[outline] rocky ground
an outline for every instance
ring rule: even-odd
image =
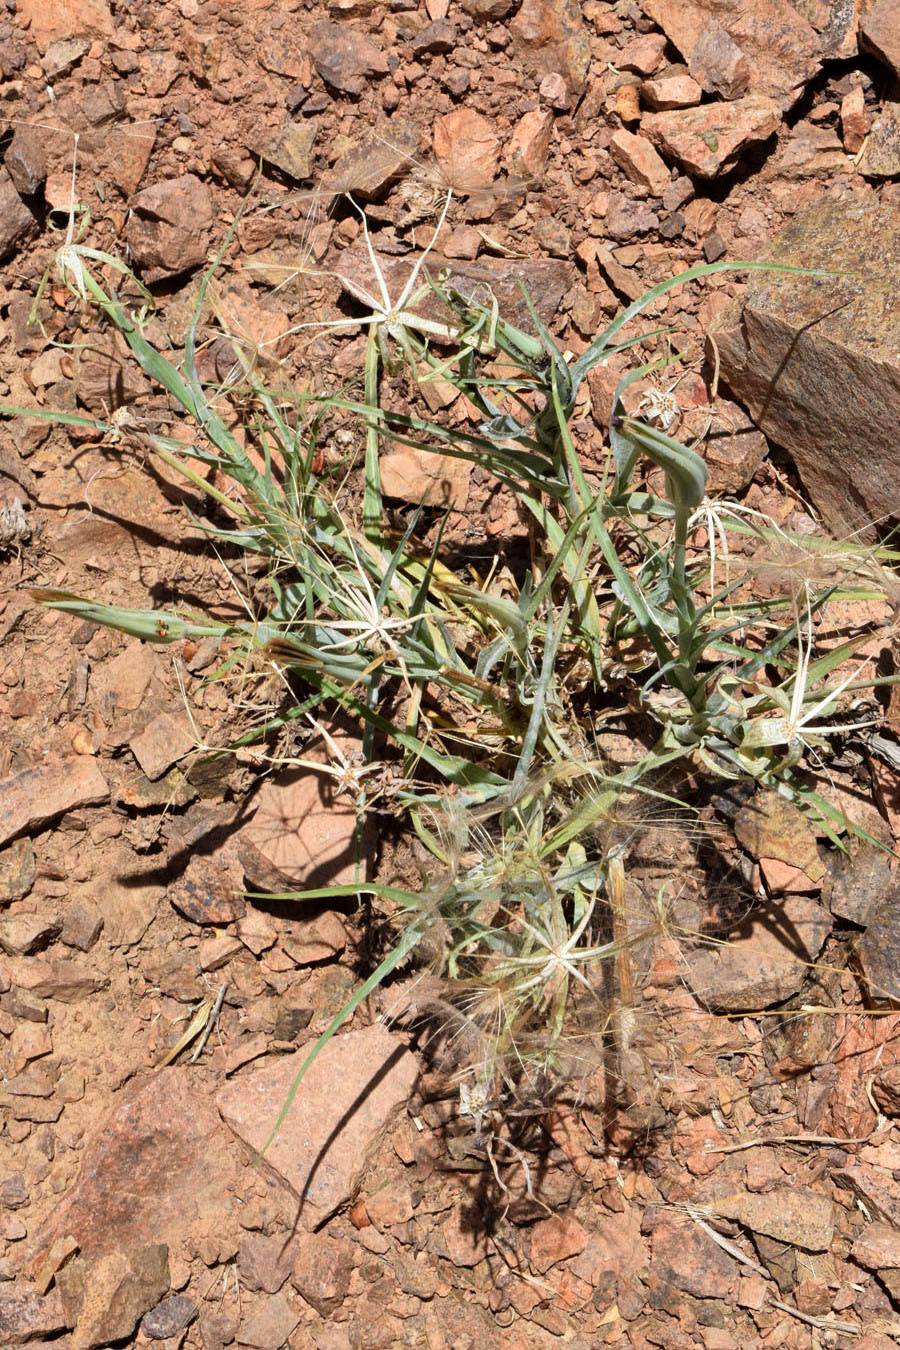
[[[408,1029],[381,1020],[391,994],[364,1005],[318,1061],[262,1164],[255,1165],[307,1046],[344,1001],[365,961],[366,925],[352,907],[300,918],[288,903],[251,903],[242,892],[337,877],[345,866],[355,812],[309,772],[271,773],[251,753],[212,759],[196,747],[223,745],[270,694],[264,683],[202,684],[216,654],[203,643],[162,650],[30,605],[24,587],[53,586],[131,606],[184,604],[229,617],[242,597],[187,515],[188,494],[91,432],[9,420],[0,424],[0,949],[0,1344],[78,1350],[115,1343],[177,1347],[598,1346],[894,1346],[900,1338],[900,1071],[897,882],[888,858],[868,848],[843,861],[781,800],[717,801],[719,859],[758,896],[751,911],[716,917],[727,946],[691,950],[663,939],[640,961],[637,1025],[625,1089],[610,1097],[603,1067],[518,1138],[526,1161],[493,1172],[449,1077]],[[728,271],[672,294],[660,308],[688,371],[675,389],[678,435],[703,432],[714,485],[797,530],[851,532],[900,515],[895,443],[900,416],[900,7],[888,0],[409,0],[7,0],[0,28],[0,99],[6,111],[0,190],[4,402],[103,415],[136,402],[177,437],[178,425],[119,347],[51,276],[31,327],[28,313],[65,233],[129,261],[157,298],[148,333],[183,333],[201,267],[238,223],[210,308],[260,366],[312,387],[358,375],[360,330],[287,332],[299,324],[355,314],[352,287],[372,286],[359,217],[341,193],[362,201],[389,283],[430,240],[449,185],[455,197],[434,249],[464,285],[488,284],[522,326],[520,276],[563,347],[577,353],[601,324],[651,285],[697,262],[777,255],[843,276],[749,286]],[[485,556],[524,530],[509,500],[481,476],[399,450],[384,457],[385,490],[399,505],[438,490],[453,507],[451,536]],[[886,695],[877,739],[845,745],[822,788],[887,845],[900,833],[900,703]],[[820,642],[873,625],[865,656],[893,670],[892,608],[829,613]],[[576,428],[585,458],[599,457],[617,368],[596,370]],[[684,844],[659,838],[629,874],[650,893]],[[416,874],[404,840],[385,840],[373,863],[385,880]],[[360,445],[347,427],[323,451],[338,458]],[[205,348],[211,374],[234,353],[218,339]],[[214,1029],[198,1055],[193,1033],[218,1006]],[[453,417],[453,390],[431,395]]]

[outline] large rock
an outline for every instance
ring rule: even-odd
[[[168,1249],[163,1243],[112,1251],[95,1259],[80,1257],[65,1267],[56,1276],[68,1317],[75,1325],[71,1343],[72,1350],[90,1350],[130,1336],[140,1318],[156,1304],[169,1287]]]
[[[814,29],[789,0],[644,0],[643,8],[662,29],[688,62],[691,75],[708,91],[722,94],[725,98],[739,98],[746,93],[761,94],[775,99],[783,111],[791,107],[802,94],[807,81],[814,75],[820,64],[822,43]]]
[[[758,1011],[787,999],[800,989],[830,930],[830,921],[819,904],[807,896],[789,895],[782,900],[762,903],[738,921],[722,942],[714,947],[686,952],[687,979],[693,992],[706,1006],[715,1011],[744,1012]]]
[[[0,782],[0,846],[21,834],[35,832],[65,812],[104,802],[109,798],[109,788],[95,761],[87,756],[74,756],[22,770]]]
[[[734,168],[746,146],[768,139],[781,124],[781,113],[778,104],[767,96],[753,94],[734,102],[722,102],[652,114],[643,119],[642,132],[665,154],[676,159],[689,173],[702,178],[712,178]]]
[[[143,190],[132,199],[127,232],[128,246],[146,281],[152,282],[175,276],[204,262],[213,224],[212,198],[206,184],[191,173],[180,177],[162,181]]]
[[[320,1053],[303,1078],[296,1097],[264,1155],[264,1161],[290,1185],[300,1201],[300,1222],[308,1228],[317,1227],[355,1192],[383,1136],[410,1094],[418,1073],[418,1064],[401,1039],[376,1023],[331,1041]],[[267,1144],[310,1047],[239,1077],[219,1092],[218,1105],[226,1124],[256,1153]]]
[[[32,213],[19,195],[8,170],[5,166],[0,169],[0,259],[6,258],[34,229],[35,221]]]
[[[725,380],[769,439],[791,451],[809,497],[840,537],[900,511],[900,494],[895,445],[900,416],[900,312],[896,304],[896,280],[900,266],[900,205],[863,196],[842,201],[822,201],[792,223],[778,238],[770,255],[776,261],[813,268],[827,268],[843,275],[797,277],[767,273],[756,274],[741,304],[725,313],[713,332]]]
[[[492,294],[497,299],[500,313],[507,321],[529,332],[533,331],[533,323],[521,289],[524,284],[538,314],[546,325],[552,321],[565,293],[577,277],[576,269],[568,262],[556,259],[531,260],[487,258],[474,262],[454,260],[430,252],[419,274],[418,284],[424,285],[425,270],[434,278],[443,271],[449,286],[475,301],[489,305]],[[347,291],[358,299],[364,294],[377,298],[380,294],[367,248],[358,243],[343,252],[335,269],[339,280]],[[376,253],[375,257],[393,303],[399,300],[416,259]],[[452,322],[453,314],[429,291],[415,307],[415,313],[438,322]]]
[[[860,36],[861,44],[870,50],[893,71],[896,76],[900,77],[900,7],[895,0],[876,0],[875,5],[860,19]]]
[[[176,1251],[198,1218],[211,1214],[226,1215],[231,1207],[227,1192],[235,1177],[232,1140],[202,1096],[191,1091],[189,1069],[171,1068],[130,1085],[96,1137],[87,1143],[78,1180],[53,1211],[35,1240],[35,1269],[56,1239],[69,1234],[77,1240],[82,1258],[92,1260],[127,1249],[162,1243]],[[161,1296],[157,1293],[146,1308]]]
[[[578,94],[583,89],[590,63],[590,39],[583,21],[581,5],[575,0],[524,0],[510,27],[516,43],[522,45],[524,59],[540,73],[555,73],[561,75],[571,93]]]

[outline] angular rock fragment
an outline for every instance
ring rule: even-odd
[[[236,1339],[240,1346],[249,1347],[253,1350],[278,1350],[287,1344],[300,1319],[299,1315],[282,1295],[275,1295],[260,1303],[256,1309],[241,1325]]]
[[[723,378],[769,439],[791,452],[807,493],[839,538],[900,512],[900,490],[893,447],[900,418],[900,312],[896,304],[896,278],[900,270],[900,205],[863,196],[818,203],[784,229],[767,256],[798,267],[830,269],[830,276],[755,275],[742,301],[718,320],[714,332]]]
[[[527,175],[536,179],[542,176],[551,140],[554,121],[552,113],[536,107],[522,116],[517,123],[506,149],[506,157],[513,172],[524,170]]]
[[[0,1344],[7,1346],[21,1345],[44,1336],[52,1336],[67,1326],[66,1316],[58,1290],[53,1290],[42,1297],[32,1284],[21,1281],[0,1284]]]
[[[402,500],[416,505],[425,504],[464,511],[468,499],[471,465],[469,461],[414,448],[403,448],[382,456],[380,464],[382,490],[387,497]]]
[[[703,91],[701,85],[689,75],[666,77],[644,81],[641,87],[641,95],[653,111],[664,111],[693,106],[701,101]]]
[[[313,24],[309,32],[310,44],[309,51],[317,71],[326,84],[344,93],[361,95],[369,78],[388,75],[389,67],[385,53],[357,31],[343,24],[322,20]]]
[[[90,1350],[130,1336],[142,1315],[155,1305],[169,1287],[168,1249],[163,1243],[117,1250],[95,1258],[78,1257],[57,1274],[57,1282],[70,1323],[75,1325],[71,1342],[72,1350]]]
[[[60,934],[61,924],[58,919],[47,915],[31,914],[17,914],[0,916],[0,948],[10,956],[28,955],[44,948]]]
[[[78,1179],[51,1214],[35,1241],[35,1263],[39,1263],[59,1236],[73,1235],[83,1255],[93,1257],[149,1243],[163,1243],[176,1250],[198,1217],[229,1212],[228,1188],[235,1176],[230,1137],[203,1096],[191,1090],[189,1070],[170,1068],[128,1085],[98,1133],[87,1142]]]
[[[74,756],[69,759],[44,764],[20,772],[0,781],[0,845],[26,832],[33,833],[67,811],[104,802],[110,797],[108,785],[94,760],[86,756]]]
[[[789,895],[782,899],[763,903],[744,916],[726,935],[722,945],[686,952],[687,978],[693,993],[710,1009],[721,1011],[754,1011],[764,1009],[789,997],[800,989],[812,963],[818,955],[830,930],[830,922],[817,901],[801,895]]]
[[[291,1280],[294,1286],[307,1302],[324,1318],[330,1317],[340,1306],[348,1290],[355,1262],[354,1245],[345,1239],[335,1239],[324,1234],[302,1233],[298,1236]]]
[[[191,173],[178,178],[165,180],[143,190],[132,199],[127,234],[129,248],[145,279],[152,282],[177,275],[201,264],[205,259],[213,223],[212,199],[207,186]]]
[[[575,0],[524,0],[509,27],[526,58],[541,73],[554,73],[562,76],[572,95],[579,95],[584,86],[590,62],[590,38],[583,21],[581,5]]]
[[[493,184],[499,165],[499,139],[491,121],[469,108],[459,108],[438,118],[433,127],[433,145],[435,158],[449,186],[455,191],[465,193],[476,192]]]
[[[246,905],[243,895],[243,872],[232,847],[226,847],[211,855],[199,854],[191,858],[183,874],[168,887],[167,896],[173,907],[194,923],[202,925],[216,925],[228,923],[245,914]]]
[[[751,94],[737,101],[711,104],[648,115],[642,121],[642,132],[664,153],[674,158],[690,173],[703,178],[712,178],[733,168],[748,145],[767,140],[781,124],[781,112],[777,103],[764,95]]]
[[[880,114],[872,122],[862,152],[857,161],[858,170],[864,177],[889,178],[900,175],[900,103],[884,100]]]
[[[42,53],[47,51],[50,44],[56,41],[97,34],[110,37],[115,29],[110,6],[106,0],[65,0],[61,3],[48,3],[44,0],[18,0],[16,12],[20,22],[29,21],[29,35]]]
[[[198,1310],[192,1299],[184,1295],[174,1295],[162,1300],[145,1314],[141,1323],[141,1330],[150,1338],[156,1340],[165,1340],[176,1336],[196,1318]]]
[[[321,1052],[303,1077],[296,1097],[265,1153],[264,1163],[289,1184],[301,1203],[299,1222],[306,1227],[317,1227],[354,1193],[385,1130],[408,1097],[418,1074],[418,1064],[400,1039],[376,1023],[332,1040]],[[302,1050],[255,1071],[246,1072],[219,1092],[217,1102],[225,1123],[256,1153],[267,1143],[309,1050]]]
[[[287,120],[274,135],[267,134],[249,138],[248,149],[265,161],[296,181],[303,181],[311,177],[313,172],[312,148],[316,139],[317,129],[314,122]]]
[[[195,748],[196,740],[188,719],[183,716],[173,716],[168,713],[162,713],[148,723],[138,735],[131,738],[129,745],[143,772],[152,782],[158,779],[178,760]]]
[[[345,152],[322,178],[321,187],[324,192],[351,193],[363,201],[371,201],[406,171],[413,161],[417,148],[417,141],[413,128],[408,124],[392,122],[376,129],[372,134]]]
[[[21,195],[30,196],[36,193],[46,177],[47,171],[46,159],[40,134],[35,127],[23,122],[16,127],[11,141],[4,154],[4,163],[16,189]]]
[[[22,200],[6,167],[0,167],[0,261],[9,256],[16,248],[35,228],[35,219],[30,210]]]
[[[496,296],[500,312],[507,321],[528,331],[533,327],[528,307],[524,302],[520,283],[524,285],[539,316],[545,324],[551,323],[567,290],[577,276],[573,264],[555,259],[529,260],[486,258],[473,262],[461,261],[430,252],[423,267],[433,277],[446,270],[448,284],[466,297],[490,306],[492,296]],[[347,291],[358,299],[362,291],[376,297],[379,293],[367,249],[357,243],[341,255],[337,275]],[[404,288],[416,260],[375,253],[391,298],[397,300]],[[430,290],[415,309],[420,315],[444,323],[454,317]]]
[[[610,154],[631,180],[648,188],[654,196],[661,197],[671,180],[670,171],[648,140],[644,137],[625,130],[619,130],[613,134],[610,144]]]
[[[739,1192],[715,1198],[709,1202],[713,1211],[722,1217],[736,1220],[756,1233],[761,1233],[777,1241],[811,1251],[824,1251],[829,1248],[834,1234],[834,1205],[828,1197],[812,1191],[781,1187],[774,1191],[762,1194]]]
[[[895,76],[900,77],[900,10],[895,0],[875,0],[874,4],[862,16],[859,23],[860,45],[872,52],[893,71]]]
[[[795,5],[786,0],[645,0],[644,8],[688,61],[691,75],[710,91],[728,98],[741,98],[746,93],[769,96],[785,111],[795,103],[820,65],[823,45],[817,33]]]
[[[98,970],[64,958],[57,959],[21,957],[10,962],[10,970],[16,987],[40,998],[52,998],[65,1003],[76,1002],[109,986],[109,977]]]
[[[900,908],[897,903],[896,879],[883,898],[867,913],[865,930],[857,940],[856,951],[870,997],[874,1000],[900,1001]]]
[[[257,809],[252,819],[240,830],[236,840],[239,859],[252,889],[277,891],[349,883],[365,875],[364,840],[358,840],[357,810],[353,798],[335,793],[332,777],[312,770],[290,770],[268,779],[259,793]]]

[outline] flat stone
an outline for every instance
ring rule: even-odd
[[[300,1321],[299,1315],[282,1295],[269,1296],[240,1327],[236,1339],[239,1345],[251,1347],[255,1350],[279,1350],[285,1344]]]
[[[554,121],[552,112],[536,107],[523,115],[516,124],[506,148],[506,158],[513,172],[524,170],[528,176],[538,179],[542,176],[552,137]]]
[[[867,1163],[859,1163],[832,1171],[831,1176],[836,1184],[851,1191],[865,1206],[871,1218],[889,1225],[896,1230],[900,1228],[900,1184],[890,1174]]]
[[[705,1233],[690,1219],[682,1215],[654,1212],[655,1222],[652,1232],[651,1273],[664,1285],[702,1299],[723,1299],[729,1295],[737,1280],[736,1263]]]
[[[850,1254],[852,1259],[867,1269],[879,1271],[885,1269],[896,1270],[900,1269],[900,1231],[888,1224],[880,1222],[868,1223],[854,1242]]]
[[[815,834],[809,821],[796,805],[775,791],[759,791],[735,815],[734,830],[738,842],[756,859],[775,859],[805,871],[813,883],[821,883],[826,875],[826,868],[819,855]]]
[[[25,897],[30,891],[34,883],[35,875],[35,857],[33,848],[29,839],[19,839],[0,853],[0,904]]]
[[[476,192],[492,184],[499,168],[500,142],[492,122],[471,108],[458,108],[438,118],[433,126],[433,147],[436,161],[448,185],[458,192]]]
[[[859,26],[860,45],[872,52],[893,71],[894,75],[900,77],[900,13],[895,0],[876,0],[871,8],[861,16]]]
[[[530,1262],[538,1274],[543,1274],[557,1263],[577,1255],[586,1248],[588,1233],[572,1214],[551,1217],[540,1221],[531,1228]]]
[[[896,177],[900,172],[900,103],[887,100],[883,102],[880,115],[873,120],[861,154],[857,163],[858,172],[866,177],[881,178]]]
[[[247,1232],[241,1238],[237,1261],[238,1275],[243,1289],[276,1293],[281,1289],[291,1272],[296,1254],[296,1241],[284,1233],[270,1236],[257,1232]]]
[[[322,192],[351,193],[361,201],[371,201],[401,176],[413,162],[417,149],[417,140],[411,124],[391,122],[378,129],[345,152],[321,178]]]
[[[792,453],[805,490],[839,538],[898,512],[899,500],[893,443],[900,420],[900,312],[896,305],[896,278],[900,269],[900,204],[861,196],[819,203],[786,227],[767,256],[776,261],[813,268],[825,266],[845,275],[807,277],[756,274],[742,300],[713,326],[723,378],[769,439]]]
[[[143,772],[152,781],[158,779],[177,761],[196,747],[195,735],[186,716],[174,716],[168,713],[162,713],[156,717],[137,735],[131,738],[129,745]]]
[[[56,0],[50,5],[41,0],[18,0],[16,13],[20,20],[29,20],[29,35],[42,53],[56,40],[97,34],[108,37],[114,32],[114,23],[109,4],[104,0]]]
[[[162,1340],[175,1336],[194,1321],[198,1312],[197,1306],[192,1299],[184,1295],[173,1295],[159,1302],[144,1315],[141,1324],[141,1331],[151,1339]]]
[[[360,95],[371,78],[385,76],[390,71],[386,54],[359,32],[345,24],[322,20],[313,24],[309,31],[309,52],[317,71],[326,84],[344,93]]]
[[[47,167],[43,144],[39,131],[33,126],[23,122],[16,127],[11,141],[4,154],[4,163],[16,189],[21,194],[27,196],[35,195],[46,177]]]
[[[294,1286],[306,1301],[324,1318],[331,1317],[342,1303],[348,1291],[355,1262],[355,1245],[345,1239],[330,1237],[323,1233],[300,1233],[297,1239],[297,1245],[291,1278]]]
[[[346,949],[347,933],[342,920],[334,911],[325,910],[313,917],[300,917],[290,931],[282,937],[281,947],[297,965],[305,965],[333,959]]]
[[[87,966],[65,958],[22,957],[10,961],[10,973],[17,988],[42,998],[50,998],[67,1003],[76,1002],[109,986],[109,976],[93,967]]]
[[[426,504],[461,510],[465,509],[468,499],[472,465],[470,461],[415,448],[404,448],[385,454],[380,461],[381,485],[384,496],[405,501],[415,505]]]
[[[703,178],[713,178],[734,168],[746,146],[768,139],[781,124],[781,112],[777,103],[764,95],[751,94],[737,101],[707,104],[698,107],[648,114],[641,123],[642,132],[664,153],[675,159],[690,173]]]
[[[893,882],[884,895],[867,914],[865,932],[857,939],[856,952],[870,996],[876,1000],[900,1000],[900,907],[897,900],[898,884],[895,876]]]
[[[68,1323],[59,1292],[55,1289],[44,1295],[39,1294],[34,1285],[24,1281],[18,1281],[0,1284],[0,1344],[7,1346],[20,1345],[44,1336],[50,1336],[64,1329]]]
[[[830,866],[832,881],[828,901],[832,914],[863,927],[868,921],[869,915],[879,907],[896,887],[893,875],[890,856],[872,846],[863,844],[851,858],[841,853]]]
[[[736,1220],[756,1233],[761,1233],[775,1240],[811,1251],[825,1251],[830,1247],[834,1232],[834,1205],[827,1197],[811,1191],[787,1188],[782,1186],[773,1191],[762,1194],[739,1192],[715,1198],[708,1202],[713,1210],[722,1217]]]
[[[302,1080],[293,1103],[264,1156],[264,1163],[286,1181],[300,1200],[300,1222],[310,1227],[321,1224],[354,1193],[373,1157],[380,1140],[409,1096],[418,1074],[418,1065],[401,1040],[378,1023],[332,1040],[317,1057]],[[310,1047],[241,1076],[218,1093],[217,1102],[225,1123],[256,1153],[266,1145]]]
[[[365,879],[367,837],[359,838],[357,810],[353,796],[334,791],[334,780],[329,774],[309,769],[291,769],[268,778],[259,792],[256,813],[239,831],[235,840],[238,855],[251,890],[278,891],[342,884]],[[316,741],[305,749],[304,760],[327,763],[333,757],[333,749],[327,742]],[[356,738],[337,733],[333,740],[345,757],[355,755],[358,745]]]
[[[288,118],[274,135],[255,136],[248,141],[248,148],[255,154],[296,181],[303,181],[311,177],[313,172],[312,149],[316,138],[317,128],[314,122],[307,120],[296,122]]]
[[[35,1241],[35,1261],[39,1263],[56,1239],[73,1236],[83,1255],[99,1255],[149,1243],[164,1243],[175,1251],[198,1218],[230,1213],[228,1189],[235,1175],[230,1137],[202,1094],[191,1091],[191,1070],[176,1066],[129,1084],[97,1134],[87,1142],[78,1179],[53,1210]]]
[[[0,782],[0,846],[25,833],[34,833],[68,811],[105,802],[109,797],[109,787],[95,761],[89,756],[72,756],[20,771]]]
[[[57,1282],[70,1323],[74,1323],[71,1345],[72,1350],[90,1350],[130,1336],[142,1315],[155,1305],[169,1287],[168,1248],[163,1244],[153,1244],[113,1251],[89,1258],[78,1257],[57,1273]]]
[[[701,85],[689,75],[670,76],[644,81],[641,86],[641,94],[644,100],[653,111],[666,111],[679,108],[695,106],[701,101],[703,91]]]
[[[165,180],[144,189],[130,200],[131,210],[126,231],[128,245],[144,279],[151,282],[178,275],[205,262],[213,224],[213,210],[211,194],[206,184],[191,173],[177,178]]]
[[[802,895],[789,895],[784,898],[759,904],[722,935],[722,945],[685,952],[689,984],[696,997],[713,1011],[758,1011],[784,1000],[798,991],[830,932],[830,920],[817,901]]]
[[[496,296],[500,311],[510,323],[530,332],[533,326],[528,308],[523,299],[521,285],[525,287],[539,316],[546,325],[552,321],[566,292],[578,275],[570,262],[553,259],[530,260],[487,258],[465,262],[430,253],[424,266],[433,278],[445,270],[448,284],[466,297],[490,306],[490,295]],[[344,288],[359,300],[361,289],[372,296],[380,295],[366,247],[357,243],[342,253],[335,271]],[[391,298],[398,299],[416,260],[375,253]],[[453,315],[430,291],[416,307],[416,312],[426,318],[445,323],[452,321]]]
[[[878,1072],[875,1076],[872,1086],[872,1094],[879,1108],[885,1116],[894,1117],[900,1116],[900,1065],[893,1065]]]
[[[646,138],[623,129],[613,133],[610,144],[610,152],[613,158],[632,181],[647,187],[654,196],[661,197],[671,180],[670,170]]]
[[[659,25],[688,62],[691,75],[709,92],[736,99],[749,92],[774,99],[785,112],[796,102],[821,63],[822,42],[812,26],[789,0],[645,0],[644,11]]]
[[[228,923],[242,916],[246,910],[246,903],[243,897],[243,869],[233,848],[226,847],[211,855],[197,854],[190,861],[182,876],[168,887],[167,894],[170,903],[189,920],[200,925],[219,925]]]
[[[563,77],[571,93],[576,96],[580,94],[585,84],[590,64],[590,36],[582,15],[582,7],[578,0],[524,0],[508,28],[525,62],[541,74],[558,74]]]
[[[0,949],[10,956],[27,955],[40,950],[47,946],[59,935],[62,926],[58,918],[36,914],[15,914],[0,917]]]

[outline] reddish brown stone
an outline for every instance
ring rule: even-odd
[[[662,29],[688,62],[691,74],[709,90],[730,98],[740,98],[747,92],[775,99],[784,111],[792,106],[820,65],[823,45],[814,29],[789,0],[646,0],[645,10]]]
[[[263,1161],[290,1185],[300,1200],[300,1222],[311,1227],[322,1222],[356,1190],[382,1134],[409,1095],[418,1073],[418,1065],[401,1040],[377,1023],[332,1040],[310,1066],[274,1138],[268,1142],[311,1046],[240,1077],[220,1091],[217,1101],[226,1123],[255,1153],[269,1143]]]
[[[213,220],[212,200],[207,186],[192,174],[186,174],[179,178],[164,180],[145,189],[132,198],[127,233],[129,247],[144,279],[151,282],[178,275],[204,262],[211,235]]]
[[[158,1240],[176,1248],[198,1216],[229,1212],[228,1187],[234,1175],[227,1133],[202,1095],[191,1092],[188,1069],[170,1068],[129,1085],[99,1133],[87,1144],[79,1178],[50,1216],[34,1243],[39,1261],[57,1237],[74,1235],[83,1254],[101,1254]]]
[[[307,1302],[324,1318],[330,1317],[340,1306],[348,1290],[355,1261],[354,1244],[344,1239],[335,1239],[324,1234],[300,1233],[296,1241],[296,1251],[291,1279],[294,1286]]]
[[[433,127],[433,145],[435,158],[448,185],[458,192],[473,192],[491,186],[499,166],[499,139],[492,123],[485,117],[469,108],[459,108],[438,118]]]
[[[96,762],[88,756],[74,756],[69,759],[46,763],[33,768],[22,770],[0,782],[0,846],[26,832],[34,833],[65,812],[106,801],[109,796],[109,788]]]
[[[871,51],[893,71],[894,75],[900,76],[900,10],[895,0],[875,0],[874,4],[860,19],[859,31],[861,45]]]
[[[650,140],[664,152],[675,158],[691,173],[704,178],[712,178],[733,168],[747,145],[768,139],[781,123],[781,113],[776,102],[765,96],[753,94],[734,102],[718,103],[652,114],[643,119],[642,130]]]

